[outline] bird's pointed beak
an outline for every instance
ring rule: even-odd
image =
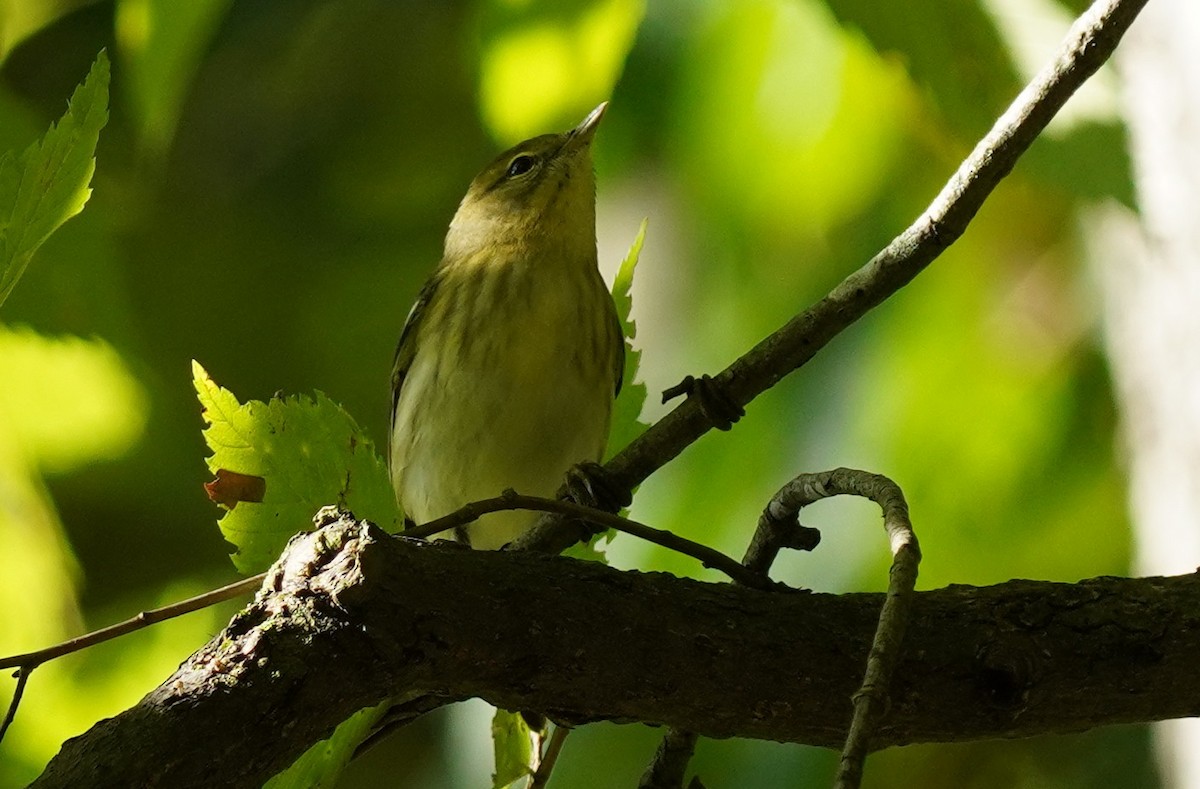
[[[588,114],[586,118],[576,127],[570,133],[572,138],[576,139],[585,144],[590,142],[607,109],[609,102],[605,101],[600,104]]]

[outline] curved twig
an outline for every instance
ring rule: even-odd
[[[837,789],[856,789],[860,785],[865,758],[869,750],[871,733],[876,720],[887,707],[887,690],[891,676],[899,660],[904,633],[910,617],[911,603],[921,556],[918,540],[912,528],[905,499],[899,487],[886,476],[841,467],[832,471],[799,475],[780,490],[767,505],[760,519],[760,532],[772,523],[792,524],[801,508],[822,499],[840,495],[852,495],[871,499],[881,507],[893,557],[888,589],[869,654],[863,683],[853,697],[854,713],[841,758],[836,783]]]
[[[0,742],[2,742],[7,731],[11,725],[21,701],[28,679],[34,668],[21,666],[14,675],[18,681],[12,698],[3,720],[0,724]]]

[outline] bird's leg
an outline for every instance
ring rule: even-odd
[[[680,383],[665,390],[662,395],[663,404],[680,395],[685,395],[690,399],[695,396],[702,412],[718,430],[728,431],[745,413],[744,408],[730,397],[720,385],[709,375],[705,374],[697,378],[688,374]]]

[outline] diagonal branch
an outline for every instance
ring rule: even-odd
[[[1097,0],[1073,25],[1053,59],[1020,94],[962,164],[926,210],[913,223],[865,265],[845,279],[824,298],[773,333],[711,380],[731,404],[742,407],[813,357],[836,336],[913,279],[958,238],[997,185],[1076,90],[1107,60],[1147,0]],[[614,483],[633,489],[714,426],[696,399],[688,399],[666,415],[605,465]],[[563,529],[557,520],[544,517],[536,531],[520,542],[523,547],[560,551],[580,539],[580,529]]]

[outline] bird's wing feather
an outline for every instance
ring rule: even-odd
[[[395,431],[395,422],[400,394],[408,371],[413,361],[416,350],[416,338],[422,318],[442,278],[439,271],[429,278],[422,288],[406,319],[395,353],[391,379],[392,404],[389,435],[389,444]]]

